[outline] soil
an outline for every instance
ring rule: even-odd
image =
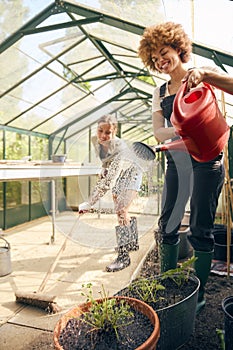
[[[215,274],[211,274],[208,279],[205,295],[206,299],[206,307],[196,316],[195,325],[195,329],[188,342],[178,350],[223,350],[221,343],[221,339],[222,335],[218,335],[217,330],[224,331],[224,313],[222,307],[222,302],[224,298],[233,294],[233,277],[221,276]],[[140,276],[145,277],[151,276],[151,274],[159,274],[159,269],[157,251],[155,250],[149,253],[144,263],[140,272]],[[38,349],[42,350],[53,349],[53,343],[52,336],[45,334],[43,341],[43,343],[41,338],[35,341],[31,344],[25,347],[25,350],[31,350]],[[174,348],[169,350],[175,350]]]
[[[135,349],[140,345],[147,340],[153,331],[153,326],[148,318],[135,310],[132,307],[130,311],[134,314],[133,318],[129,318],[124,321],[125,325],[117,329],[118,339],[113,329],[108,324],[105,330],[93,330],[93,327],[75,318],[70,319],[67,323],[65,328],[62,331],[59,338],[59,342],[65,350],[107,350],[130,350]],[[77,328],[80,331],[77,333]]]

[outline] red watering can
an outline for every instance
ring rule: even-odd
[[[181,137],[180,139],[164,144],[156,146],[148,146],[140,142],[136,142],[133,144],[133,148],[136,154],[141,158],[151,160],[155,158],[155,152],[169,150],[181,150],[190,153],[194,159],[200,162],[206,162],[216,158],[223,149],[229,138],[230,129],[218,106],[217,100],[212,88],[209,84],[204,83],[203,86],[192,89],[186,94],[185,94],[187,83],[183,83],[177,93],[173,105],[173,112],[171,116],[171,122]]]

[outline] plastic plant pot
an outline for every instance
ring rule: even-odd
[[[227,259],[227,228],[225,227],[222,228],[218,227],[214,232],[215,245],[214,246],[214,259],[216,260],[225,261],[226,263]],[[230,262],[233,262],[233,229],[231,232],[231,236],[230,255]]]
[[[195,276],[189,276],[189,286],[193,287],[189,295],[181,300],[165,307],[160,308],[160,307],[157,308],[153,306],[159,318],[160,322],[160,337],[156,349],[159,350],[174,350],[178,349],[188,341],[190,337],[193,333],[194,329],[196,314],[196,310],[198,294],[200,283],[199,279]],[[130,294],[133,293],[128,286],[118,292],[118,295],[135,296]],[[156,276],[156,280],[160,281],[161,276]],[[175,297],[173,294],[173,298]]]
[[[230,297],[226,297],[222,302],[222,306],[224,313],[224,321],[225,339],[225,350],[232,350],[233,338],[233,296],[228,296]]]

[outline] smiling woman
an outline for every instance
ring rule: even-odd
[[[162,209],[158,224],[158,228],[155,232],[155,238],[158,243],[161,257],[160,266],[161,272],[176,268],[179,250],[179,229],[190,196],[190,234],[189,239],[194,251],[194,255],[197,259],[194,264],[195,272],[201,282],[198,298],[197,313],[205,306],[204,289],[210,271],[214,242],[213,229],[218,200],[224,181],[225,172],[222,160],[224,144],[221,145],[216,154],[212,154],[209,159],[197,159],[187,146],[190,154],[177,150],[166,151],[167,164],[162,201]],[[187,129],[185,135],[174,121],[173,115],[178,115],[177,101],[184,86],[183,80],[187,73],[186,63],[191,59],[192,43],[180,23],[167,22],[146,28],[141,39],[138,52],[144,64],[152,70],[167,74],[170,78],[168,82],[155,89],[152,102],[152,118],[154,137],[161,142],[171,139],[174,141],[183,137],[192,139],[193,127]],[[204,107],[205,99],[197,99],[197,103],[193,110],[187,108],[186,120],[198,110]],[[212,110],[208,118],[218,121],[217,108]],[[200,138],[202,143],[210,145],[210,140],[208,136],[208,127],[206,138]],[[182,105],[180,99],[178,105]],[[206,126],[202,124],[200,128]]]
[[[88,163],[93,161],[91,139],[93,135],[93,128],[100,116],[109,113],[116,115],[119,122],[119,135],[129,142],[141,141],[151,145],[154,139],[151,118],[153,87],[162,85],[167,79],[166,74],[148,70],[143,64],[137,54],[137,49],[144,27],[172,20],[183,25],[193,42],[193,54],[190,66],[210,66],[216,63],[233,77],[232,34],[232,11],[233,1],[205,0],[136,0],[63,0],[1,0],[0,5],[1,20],[0,45],[1,90],[0,109],[1,126],[0,135],[0,152],[2,161],[13,160],[19,161],[23,158],[32,156],[32,163],[49,162],[51,154],[67,154],[67,159],[73,159],[74,163],[82,164],[80,171],[90,170]],[[4,230],[51,213],[50,186],[46,181],[41,187],[39,181],[14,181],[2,179],[0,190],[0,226]],[[138,215],[140,209],[149,214],[138,217],[140,253],[130,253],[130,257],[142,255],[143,246],[140,241],[140,236],[150,229],[161,208],[158,204],[164,166],[163,158],[160,171],[153,170],[153,193],[149,196],[150,185],[143,177],[143,190],[139,192],[140,201],[132,206],[132,214]],[[96,177],[88,173],[83,177],[76,173],[68,178],[62,178],[56,211],[71,211],[65,204],[70,203],[75,210],[79,203],[89,196]],[[112,222],[112,236],[107,237],[111,232],[98,226],[92,230],[99,233],[98,245],[93,242],[91,229],[87,240],[84,231],[74,239],[93,248],[114,248],[115,239],[115,224]],[[2,328],[4,332],[4,338],[0,337],[0,348],[15,349],[17,345],[9,344],[11,337],[18,342],[11,327]],[[228,123],[232,126],[233,106],[233,96],[226,95],[226,118]],[[175,91],[176,86],[173,82],[165,88],[165,98]],[[160,65],[167,72],[173,63],[169,57]],[[209,175],[207,184],[200,193],[205,193],[213,177]],[[175,129],[170,129],[171,137],[175,136]],[[64,233],[70,228],[64,222]],[[3,308],[10,306],[2,299]],[[47,174],[48,165],[43,165],[44,170]],[[232,159],[232,147],[228,159]],[[130,268],[125,270],[129,272],[133,266],[132,262]],[[64,169],[70,165],[62,164]],[[174,55],[177,49],[172,47]],[[15,168],[15,174],[21,173]],[[88,264],[85,271],[90,271]],[[4,171],[4,163],[0,166]]]
[[[180,59],[183,63],[187,63],[189,61],[192,49],[192,44],[187,34],[183,30],[182,25],[171,22],[167,22],[160,25],[155,26],[147,27],[143,34],[143,38],[140,43],[138,53],[144,64],[149,67],[153,71],[157,70],[162,73],[163,71],[163,65],[167,64],[166,58],[168,51],[172,49],[178,52]],[[166,71],[163,73],[167,73]]]

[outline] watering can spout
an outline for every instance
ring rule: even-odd
[[[180,151],[184,152],[189,153],[191,152],[197,156],[199,155],[199,151],[197,147],[194,142],[190,139],[189,138],[185,138],[185,140],[181,138],[174,141],[168,143],[151,146],[145,144],[141,142],[134,142],[133,144],[133,148],[134,152],[137,156],[138,157],[145,160],[151,160],[155,159],[155,155],[157,152],[170,151]]]
[[[161,145],[155,146],[156,152],[161,151],[172,151],[170,150],[179,151],[183,151],[188,153],[192,152],[192,154],[196,154],[198,155],[200,153],[198,148],[192,139],[191,139],[187,137],[184,137]]]

